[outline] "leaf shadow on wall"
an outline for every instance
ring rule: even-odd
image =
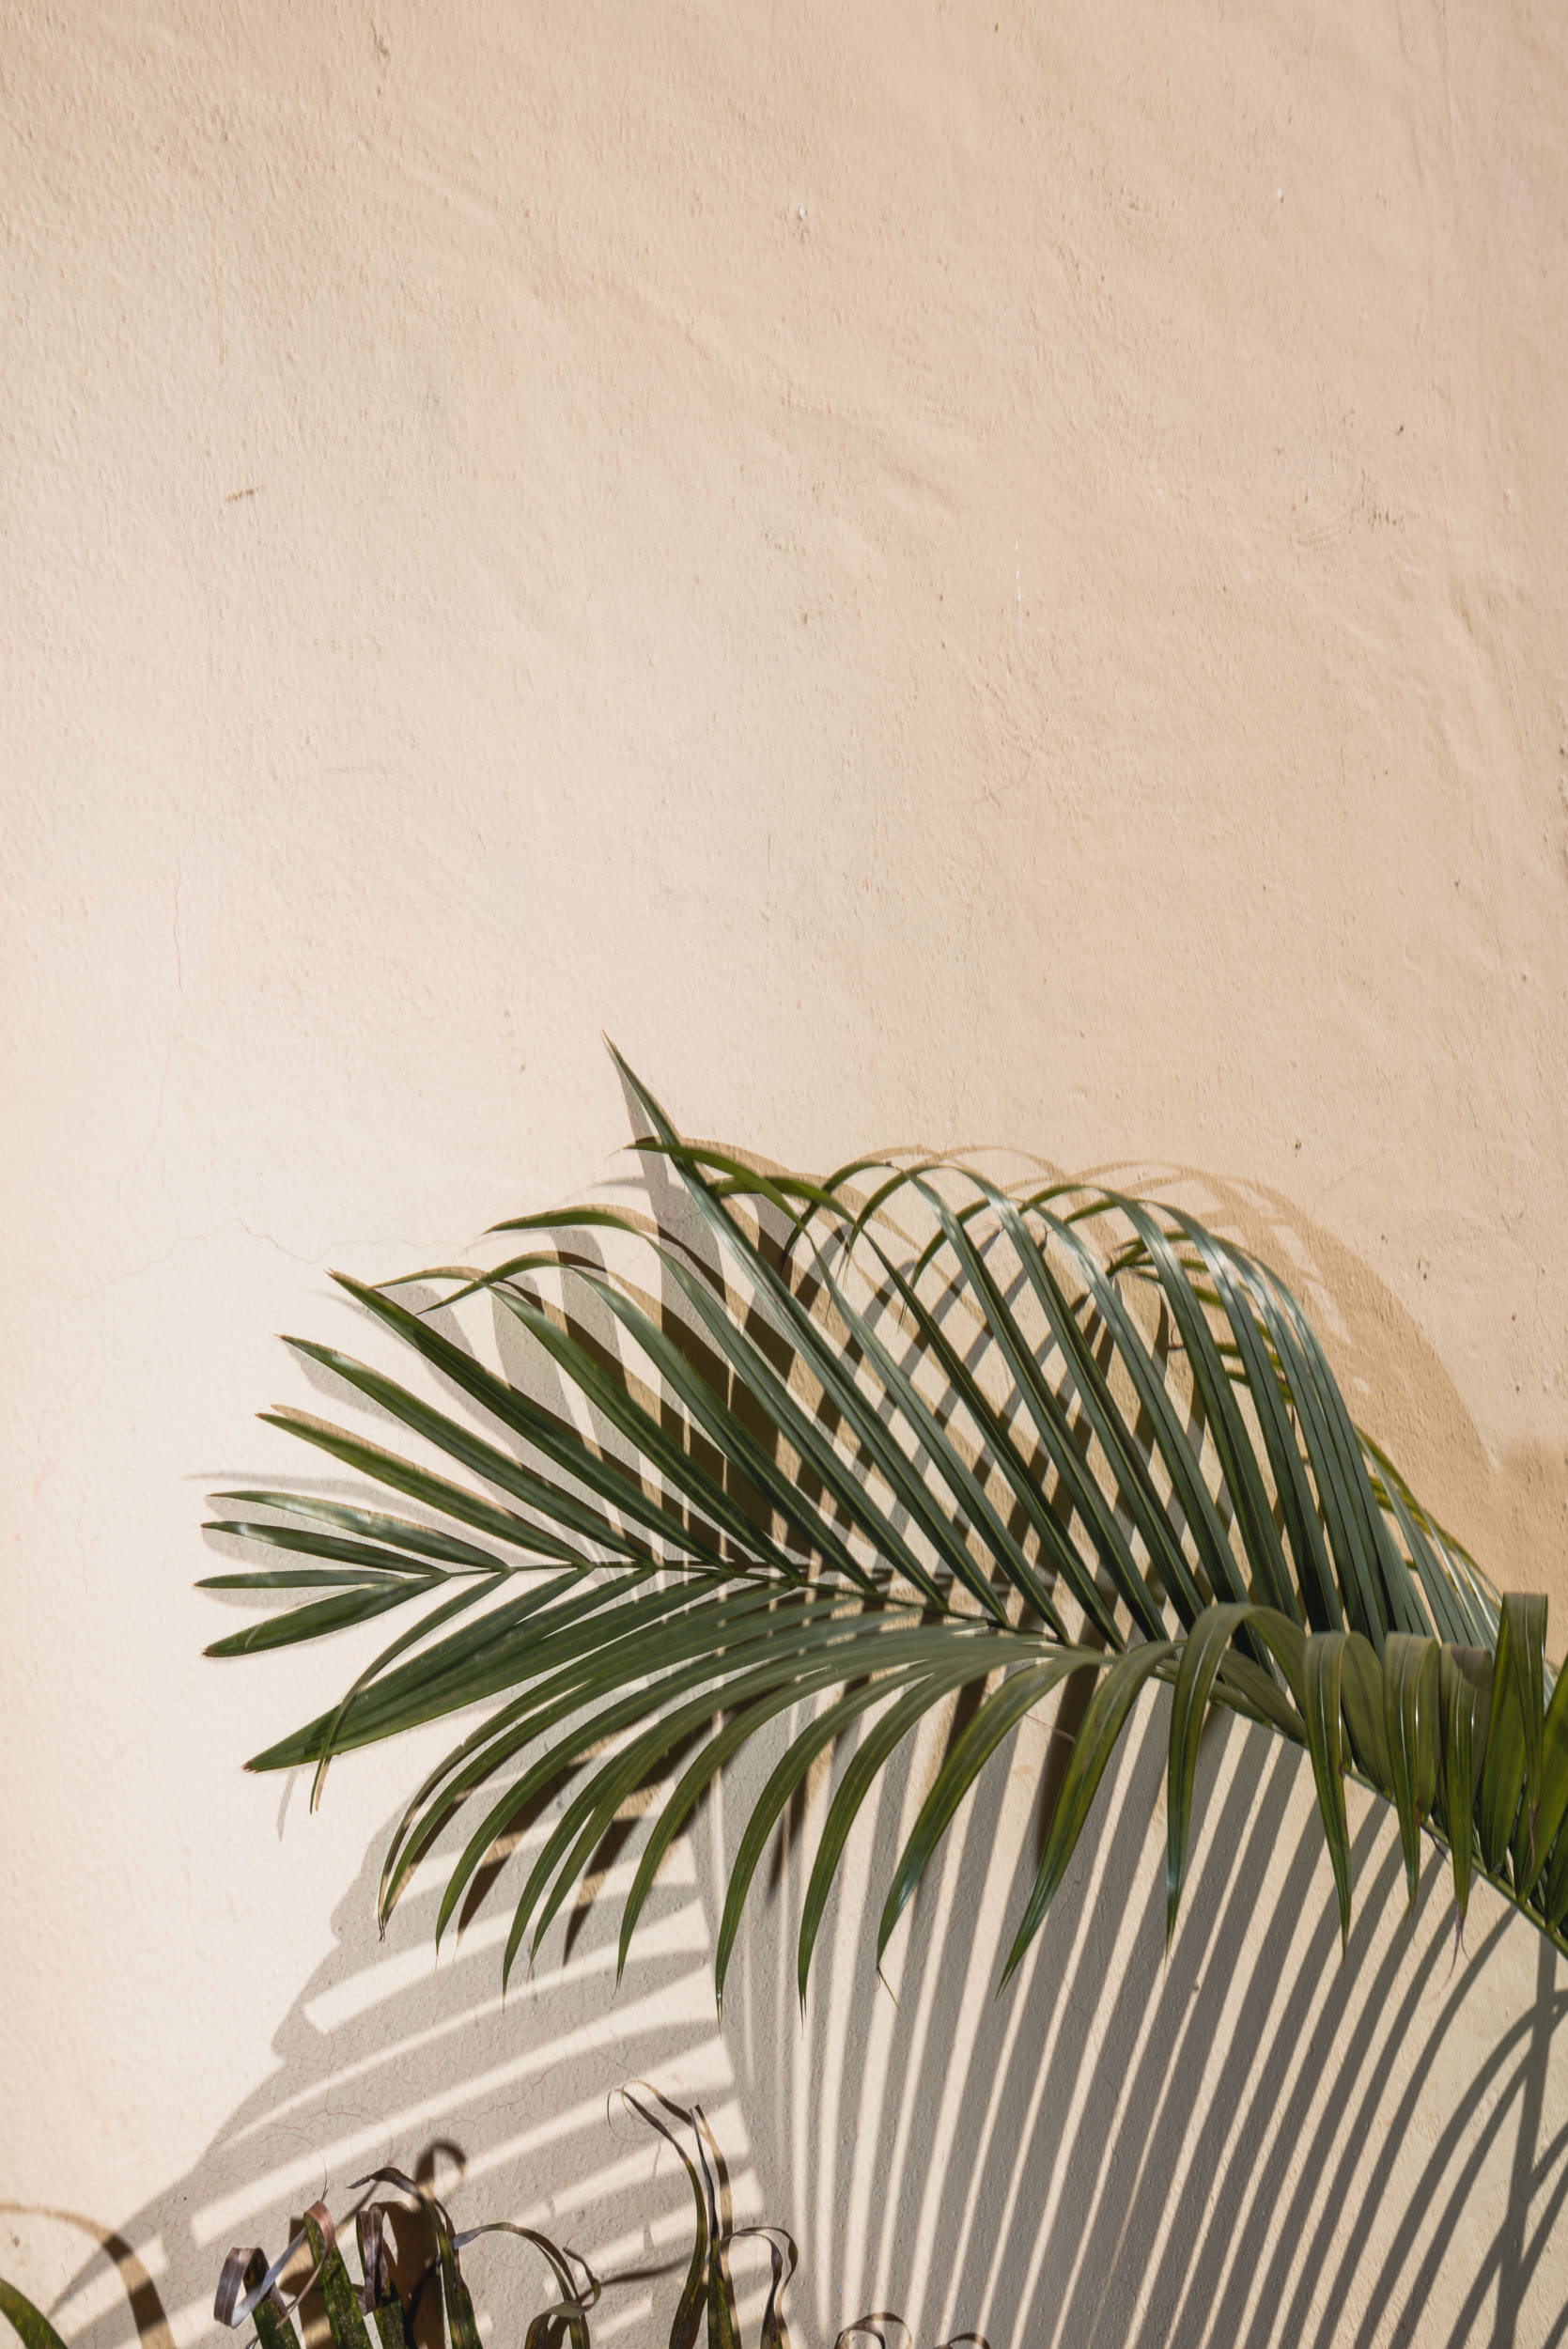
[[[319,2194],[345,2211],[351,2179],[388,2160],[435,2178],[461,2226],[502,2216],[541,2227],[609,2275],[681,2259],[690,2208],[685,2176],[616,2098],[637,2077],[706,2108],[729,2162],[737,2217],[787,2224],[803,2252],[790,2305],[799,2349],[873,2307],[900,2310],[923,2341],[975,2326],[995,2343],[1307,2342],[1568,2339],[1568,2293],[1547,2251],[1568,2195],[1568,2079],[1556,2030],[1568,2004],[1564,1968],[1483,1890],[1451,1973],[1445,1872],[1434,1857],[1406,1929],[1396,1834],[1384,1808],[1353,1796],[1358,1913],[1344,1959],[1305,1759],[1232,1720],[1204,1737],[1194,1865],[1171,1957],[1164,1957],[1164,1694],[1146,1696],[1141,1738],[1118,1762],[1036,1948],[1006,1998],[991,1992],[1036,1861],[1049,1726],[1030,1722],[989,1768],[888,1954],[886,1988],[870,1958],[875,1915],[923,1777],[910,1755],[887,1772],[853,1836],[800,2019],[793,1964],[804,1867],[831,1782],[820,1780],[752,1900],[719,2029],[712,2003],[712,1942],[737,1828],[779,1748],[760,1739],[672,1850],[616,1994],[614,1934],[636,1848],[609,1848],[532,1975],[500,1999],[500,1961],[518,1870],[552,1822],[535,1823],[466,1907],[458,1941],[432,1957],[439,1858],[405,1898],[384,1945],[373,1927],[382,1836],[334,1914],[335,1944],[295,1998],[275,2039],[276,2066],[180,2181],[119,2228],[154,2268],[181,2340],[202,2331],[216,2271],[231,2241],[282,2248],[293,2215]],[[1440,1429],[1469,1421],[1413,1324],[1275,1194],[1209,1182],[1208,1196],[1307,1290],[1310,1310],[1349,1297],[1330,1335],[1358,1414],[1392,1358]],[[538,2301],[512,2247],[482,2246],[472,2255],[482,2322],[499,2344]],[[677,2284],[641,2281],[606,2296],[594,2339],[661,2339]],[[122,2304],[76,2328],[76,2341],[115,2349],[136,2330]],[[661,1222],[678,1219],[656,1174],[648,1186]]]
[[[380,1842],[335,1914],[336,1945],[305,1983],[276,2035],[277,2065],[182,2179],[118,2228],[156,2273],[179,2339],[203,2332],[218,2267],[232,2240],[282,2248],[294,2216],[320,2193],[342,2214],[351,2180],[384,2160],[433,2176],[461,2225],[509,2216],[583,2250],[601,2275],[685,2260],[690,2204],[685,2178],[620,2108],[615,2091],[639,2077],[706,2107],[728,2159],[737,2215],[789,2225],[803,2257],[790,2309],[798,2349],[821,2341],[868,2305],[901,2311],[924,2342],[972,2326],[993,2342],[1276,2342],[1537,2341],[1568,2338],[1568,2294],[1549,2249],[1568,2195],[1562,2062],[1552,2059],[1568,1984],[1543,1943],[1532,2000],[1518,2004],[1520,1922],[1498,1912],[1451,1972],[1443,1869],[1428,1864],[1411,1930],[1403,1925],[1398,1843],[1368,1803],[1356,1824],[1362,1902],[1343,1965],[1327,1871],[1295,1756],[1238,1727],[1207,1742],[1197,1867],[1168,1965],[1161,1875],[1142,1826],[1157,1804],[1165,1753],[1160,1699],[1011,1995],[995,1999],[995,1924],[1021,1900],[1033,1862],[1004,1814],[1021,1811],[1018,1765],[983,1783],[936,1897],[918,1901],[893,2000],[870,1964],[861,1897],[884,1882],[905,1789],[895,1773],[852,1861],[802,2025],[793,1996],[794,1863],[747,1925],[720,2033],[712,2017],[708,1872],[723,1864],[722,1823],[710,1816],[677,1860],[618,1995],[613,1994],[615,1901],[592,1900],[572,1958],[499,2001],[499,1919],[481,1915],[452,1959],[430,1962],[431,1887],[384,1947],[371,1924]],[[538,2279],[505,2245],[470,2254],[486,2340],[516,2338]],[[609,2293],[594,2338],[662,2340],[678,2285],[675,2279]],[[123,2302],[72,2326],[68,2293],[63,2326],[80,2349],[162,2348]],[[1478,2203],[1501,2221],[1466,2232]]]

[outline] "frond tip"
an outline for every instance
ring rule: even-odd
[[[365,1481],[363,1501],[246,1488],[210,1530],[281,1558],[206,1587],[291,1594],[284,1610],[213,1644],[221,1657],[285,1646],[404,1609],[403,1626],[329,1711],[254,1759],[255,1769],[327,1766],[334,1755],[476,1705],[485,1710],[417,1790],[388,1848],[379,1904],[383,1924],[422,1857],[459,1827],[438,1935],[498,1847],[557,1794],[516,1902],[504,1968],[535,1949],[629,1802],[643,1804],[644,1842],[621,1920],[621,1967],[666,1853],[722,1769],[760,1735],[777,1754],[739,1837],[716,1944],[720,1998],[748,1891],[771,1834],[818,1763],[851,1743],[825,1806],[799,1929],[800,1992],[856,1818],[893,1755],[958,1696],[970,1702],[897,1859],[878,1925],[877,1960],[980,1772],[1032,1712],[1093,1681],[1003,1978],[1034,1941],[1147,1683],[1169,1685],[1168,1934],[1174,1930],[1189,1853],[1201,1728],[1217,1703],[1306,1749],[1346,1935],[1352,1901],[1347,1773],[1394,1805],[1413,1900],[1423,1834],[1450,1852],[1459,1920],[1481,1875],[1568,1951],[1568,1679],[1546,1667],[1545,1600],[1498,1595],[1352,1418],[1308,1316],[1279,1274],[1181,1208],[1080,1182],[1003,1184],[956,1164],[862,1160],[823,1181],[754,1170],[737,1155],[687,1143],[624,1063],[665,1206],[660,1219],[601,1203],[499,1226],[527,1246],[497,1265],[422,1274],[417,1311],[389,1284],[341,1281],[402,1376],[313,1343],[296,1349],[398,1431],[388,1444],[289,1408],[265,1416]],[[489,1344],[456,1317],[489,1306]]]

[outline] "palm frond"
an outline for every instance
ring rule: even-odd
[[[1423,1833],[1451,1852],[1458,1920],[1480,1875],[1568,1950],[1568,1680],[1546,1668],[1545,1601],[1498,1595],[1352,1417],[1309,1318],[1280,1275],[1183,1209],[1084,1183],[1008,1188],[960,1165],[860,1161],[822,1182],[756,1171],[734,1155],[689,1143],[623,1064],[648,1129],[637,1145],[680,1203],[664,1222],[603,1204],[499,1225],[524,1248],[497,1266],[414,1275],[437,1305],[403,1302],[410,1283],[342,1287],[452,1405],[332,1347],[290,1342],[413,1439],[396,1451],[293,1408],[264,1415],[421,1514],[251,1487],[211,1529],[282,1554],[278,1565],[210,1578],[210,1587],[310,1594],[209,1652],[278,1648],[404,1608],[410,1620],[330,1710],[255,1758],[254,1769],[315,1766],[437,1718],[488,1708],[418,1788],[388,1848],[380,1898],[383,1922],[418,1863],[458,1816],[468,1828],[439,1912],[442,1931],[508,1826],[553,1789],[563,1802],[519,1890],[504,1967],[538,1943],[630,1799],[658,1788],[620,1933],[622,1967],[662,1856],[724,1766],[782,1721],[786,1741],[740,1835],[717,1943],[720,1997],[747,1891],[771,1832],[819,1756],[856,1740],[828,1805],[807,1887],[799,1946],[800,1990],[854,1819],[893,1752],[965,1690],[972,1703],[899,1855],[877,1930],[879,1955],[976,1777],[1021,1720],[1078,1674],[1094,1679],[1006,1966],[1012,1972],[1039,1930],[1124,1731],[1151,1679],[1170,1685],[1168,1906],[1173,1931],[1188,1861],[1201,1727],[1218,1703],[1307,1749],[1346,1934],[1352,1895],[1346,1772],[1394,1804],[1413,1900]],[[458,1333],[456,1308],[490,1299],[512,1373],[486,1362]]]

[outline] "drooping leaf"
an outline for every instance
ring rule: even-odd
[[[337,2246],[335,2227],[325,2202],[318,2202],[303,2214],[303,2229],[314,2264],[316,2287],[325,2307],[335,2349],[370,2349],[369,2336],[357,2297]]]
[[[1568,1671],[1559,1672],[1543,1726],[1543,1755],[1540,1799],[1533,1826],[1534,1859],[1520,1877],[1520,1895],[1528,1900],[1535,1893],[1568,1814]]]
[[[412,2349],[408,2319],[394,2275],[384,2231],[390,2205],[372,2202],[362,2207],[356,2215],[356,2227],[366,2310],[373,2322],[382,2349]]]
[[[1185,1875],[1201,1733],[1211,1692],[1228,1644],[1254,1610],[1248,1605],[1231,1604],[1205,1609],[1182,1645],[1172,1698],[1169,1752],[1167,1810],[1168,1832],[1166,1951],[1170,1951]]]
[[[1490,1659],[1481,1650],[1444,1646],[1440,1655],[1440,1690],[1444,1805],[1451,1847],[1458,1924],[1462,1933],[1468,1904],[1474,1848],[1474,1809],[1479,1763],[1483,1760],[1490,1699]]]
[[[695,2162],[681,2140],[662,2119],[628,2088],[621,2092],[628,2104],[674,2148],[687,2173],[694,2198],[694,2234],[692,2258],[677,2306],[669,2339],[669,2349],[694,2349],[704,2310],[710,2235],[708,2200]],[[652,2088],[646,2092],[677,2120],[686,2121],[689,2117]]]
[[[1343,1671],[1350,1635],[1336,1631],[1315,1633],[1306,1641],[1303,1658],[1303,1711],[1320,1814],[1323,1819],[1336,1887],[1343,1949],[1348,1944],[1352,1898],[1350,1841],[1345,1801],[1342,1731]]]
[[[1516,1655],[1526,1639],[1529,1625],[1519,1606],[1504,1598],[1491,1675],[1487,1748],[1482,1771],[1479,1802],[1480,1837],[1483,1866],[1494,1875],[1500,1870],[1512,1838],[1527,1766],[1527,1731],[1523,1703],[1529,1669]]]
[[[1393,1769],[1385,1719],[1383,1672],[1375,1649],[1358,1632],[1349,1632],[1342,1662],[1342,1702],[1358,1765],[1374,1785],[1389,1799],[1394,1799]]]
[[[1057,1800],[1037,1874],[1003,1970],[1003,1982],[1011,1977],[1036,1934],[1072,1858],[1100,1782],[1135,1701],[1151,1675],[1178,1653],[1172,1642],[1150,1642],[1111,1661],[1090,1700]]]
[[[287,2263],[305,2240],[302,2233],[271,2266],[261,2249],[237,2247],[230,2250],[221,2271],[212,2311],[218,2324],[234,2330],[248,2319],[254,2322],[261,2349],[299,2349],[299,2339],[289,2316],[274,2289]]]
[[[1069,1651],[1010,1674],[984,1702],[951,1751],[924,1800],[906,1843],[884,1905],[877,1936],[877,1959],[881,1958],[896,1924],[957,1809],[998,1746],[1073,1672],[1097,1660],[1086,1651]]]
[[[1420,1829],[1432,1806],[1441,1768],[1440,1688],[1439,1647],[1436,1640],[1407,1633],[1390,1633],[1383,1649],[1384,1721],[1410,1904],[1413,1907],[1418,1889],[1421,1853]]]

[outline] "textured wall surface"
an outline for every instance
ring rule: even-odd
[[[60,2211],[124,2235],[181,2345],[203,2335],[216,2261],[369,2156],[460,2139],[468,2202],[637,2243],[646,2150],[603,2098],[650,2068],[720,2109],[744,2193],[802,2235],[807,2340],[857,2291],[1007,2339],[1547,2339],[1568,2297],[1568,1971],[1480,1905],[1452,1975],[1436,1879],[1407,1938],[1391,1906],[1340,1966],[1302,1784],[1237,1732],[1221,1754],[1190,1925],[1162,1966],[1154,1846],[1107,1832],[1014,2006],[988,1998],[1012,1780],[958,1846],[895,2011],[847,1901],[807,2027],[772,1985],[768,1916],[722,2040],[706,1986],[719,1818],[677,1856],[646,1968],[612,2001],[600,1923],[500,2013],[493,1935],[434,1971],[419,1900],[378,1950],[368,1912],[380,1836],[415,1764],[396,1751],[338,1767],[318,1817],[239,1763],[343,1683],[342,1654],[223,1668],[199,1654],[226,1620],[198,1593],[205,1490],[294,1465],[252,1409],[304,1391],[273,1331],[340,1332],[327,1266],[376,1278],[462,1250],[479,1226],[602,1180],[628,1130],[605,1030],[693,1130],[817,1167],[875,1144],[1012,1143],[1063,1163],[1195,1172],[1274,1255],[1315,1266],[1354,1407],[1501,1584],[1550,1589],[1568,1637],[1568,18],[1552,4],[1042,8],[196,6],[12,8],[0,33],[0,952],[5,959],[4,1642],[0,1657],[0,2267],[64,2302],[67,2329],[111,2349],[132,2323],[116,2272]],[[1226,1894],[1234,1844],[1286,1891],[1279,1925],[1241,1929]],[[1087,1896],[1104,1874],[1132,1901],[1119,1937]],[[1386,1823],[1365,1816],[1369,1879],[1392,1868]],[[1145,1758],[1117,1799],[1155,1800]]]

